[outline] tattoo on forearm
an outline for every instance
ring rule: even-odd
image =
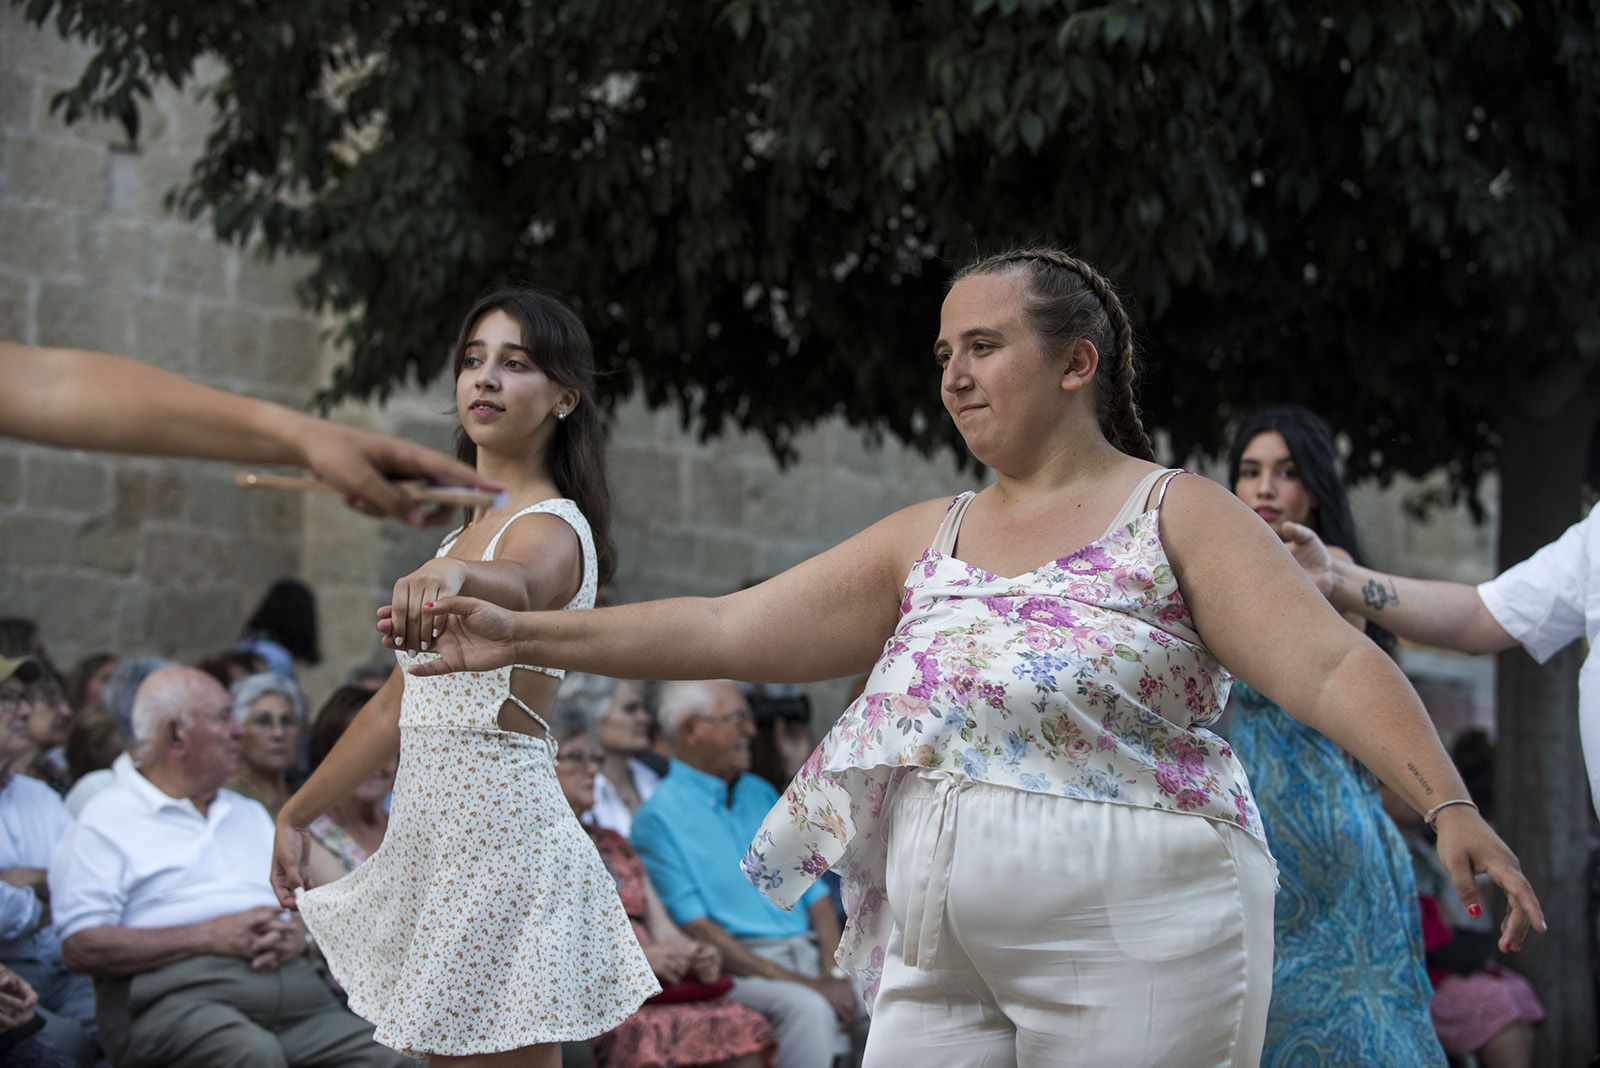
[[[1364,604],[1373,611],[1380,611],[1390,605],[1399,603],[1398,591],[1393,582],[1385,584],[1375,579],[1367,581],[1362,590]]]
[[[1408,763],[1407,768],[1421,787],[1424,796],[1432,796],[1434,792],[1433,789],[1425,777],[1414,763]]]

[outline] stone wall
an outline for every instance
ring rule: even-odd
[[[321,340],[322,324],[295,304],[292,289],[305,263],[264,263],[251,252],[218,244],[205,225],[173,219],[161,203],[200,149],[209,113],[192,98],[162,91],[147,110],[140,145],[128,146],[117,128],[98,123],[67,128],[49,112],[48,98],[77,77],[85,51],[25,24],[14,6],[0,3],[0,338],[128,353],[213,384],[294,405],[304,404],[338,358]],[[190,660],[229,645],[262,591],[280,575],[299,575],[319,589],[326,663],[305,676],[315,701],[353,668],[381,657],[371,615],[397,578],[431,555],[439,534],[362,519],[329,499],[235,490],[223,465],[99,456],[0,442],[0,614],[37,617],[55,657],[65,665],[93,651],[154,652]],[[904,504],[974,484],[946,458],[928,461],[895,444],[872,446],[854,431],[830,423],[803,437],[798,464],[780,472],[759,440],[745,434],[702,445],[681,431],[676,415],[629,403],[617,410],[610,453],[617,507],[615,533],[622,560],[617,586],[623,599],[723,592],[799,562]],[[1472,527],[1458,511],[1419,525],[1396,507],[1400,489],[1356,495],[1373,562],[1411,573],[1466,579],[1490,573],[1493,527]],[[446,385],[393,398],[384,408],[348,406],[337,418],[447,448],[453,426]],[[819,720],[830,720],[845,700],[848,682],[813,688]]]

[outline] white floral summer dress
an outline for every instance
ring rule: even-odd
[[[660,989],[623,911],[613,880],[564,798],[554,772],[554,743],[501,729],[497,718],[510,693],[511,667],[494,671],[405,678],[400,719],[401,751],[388,830],[380,849],[344,878],[301,894],[300,910],[355,1012],[375,1024],[377,1041],[412,1055],[459,1055],[492,1053],[536,1044],[589,1039],[618,1025]],[[584,555],[584,584],[567,609],[592,607],[596,586],[595,556],[588,524],[572,500],[543,501],[512,518],[540,511],[561,517],[578,532]],[[402,667],[435,656],[397,653]],[[498,533],[482,558],[493,559]]]

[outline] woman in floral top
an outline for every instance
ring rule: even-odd
[[[1271,978],[1273,869],[1244,773],[1226,743],[1205,728],[1221,713],[1233,673],[1351,752],[1422,811],[1436,810],[1442,853],[1466,897],[1475,871],[1486,871],[1510,896],[1502,943],[1515,949],[1543,917],[1513,855],[1467,803],[1465,791],[1414,693],[1390,660],[1328,608],[1266,525],[1222,486],[1159,469],[1134,403],[1134,331],[1108,282],[1084,262],[1046,248],[1009,253],[969,265],[949,288],[934,349],[943,403],[969,448],[997,477],[980,493],[916,504],[767,582],[723,598],[670,600],[580,613],[511,613],[465,597],[439,601],[451,619],[424,674],[481,669],[522,659],[618,676],[802,682],[871,671],[868,681],[767,819],[744,862],[746,874],[779,904],[789,905],[826,868],[843,872],[850,923],[838,959],[864,982],[875,1014],[866,1063],[1059,1064],[1067,1048],[1076,1064],[1250,1065],[1260,1057]]]

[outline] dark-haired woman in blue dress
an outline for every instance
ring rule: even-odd
[[[1265,697],[1236,680],[1230,705],[1229,739],[1248,774],[1282,881],[1275,909],[1273,986],[1262,1065],[1266,1068],[1312,1068],[1365,1064],[1446,1065],[1427,1010],[1432,991],[1425,969],[1414,878],[1406,846],[1383,809],[1372,777],[1330,740],[1290,717]],[[1230,452],[1230,483],[1236,494],[1272,525],[1287,520],[1312,526],[1328,544],[1354,556],[1360,553],[1331,435],[1322,420],[1302,407],[1286,405],[1259,411],[1241,426]],[[1369,635],[1392,650],[1393,637],[1367,624]]]

